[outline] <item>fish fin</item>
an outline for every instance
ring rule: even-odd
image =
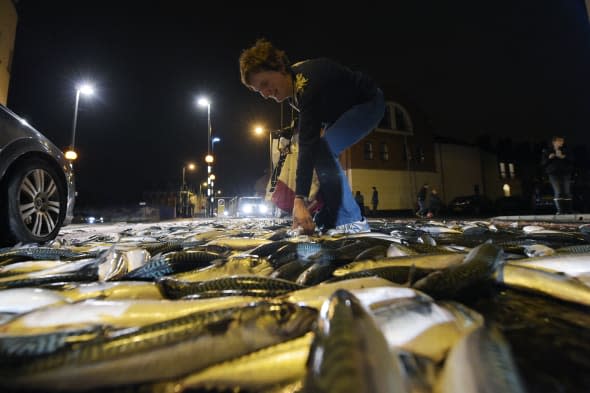
[[[409,269],[408,274],[408,278],[405,284],[402,284],[405,286],[409,288],[411,288],[413,282],[416,274],[416,268],[415,264],[412,264]]]

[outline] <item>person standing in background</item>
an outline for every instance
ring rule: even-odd
[[[355,200],[359,206],[362,215],[365,216],[364,197],[358,189],[355,194]]]
[[[554,202],[556,209],[556,214],[572,213],[572,206],[571,183],[573,168],[573,159],[567,149],[564,145],[565,141],[563,137],[559,136],[553,136],[550,147],[543,150],[542,165],[548,177],[554,192]]]
[[[432,187],[430,194],[428,206],[428,212],[427,217],[430,218],[438,216],[442,206],[442,202],[440,198],[436,189]]]
[[[427,211],[426,201],[429,185],[425,182],[418,192],[417,196],[418,208],[416,215],[419,217],[423,217],[426,215]]]
[[[378,205],[379,203],[379,195],[377,190],[375,186],[373,186],[372,189],[372,200],[371,198],[372,206],[372,211],[374,215],[376,214]]]

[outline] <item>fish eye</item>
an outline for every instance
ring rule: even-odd
[[[273,310],[276,319],[281,323],[283,323],[289,320],[294,311],[294,305],[289,303],[283,303],[281,304],[276,306]]]

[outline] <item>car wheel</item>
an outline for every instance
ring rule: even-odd
[[[35,159],[24,162],[17,167],[8,175],[4,197],[6,202],[4,206],[4,217],[3,224],[6,228],[8,241],[29,243],[34,242],[41,243],[51,240],[56,237],[64,221],[67,202],[67,197],[65,188],[56,169],[50,166],[47,162],[40,159]]]

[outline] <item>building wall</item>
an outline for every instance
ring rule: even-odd
[[[0,0],[0,104],[7,105],[8,90],[9,86],[11,65],[13,56],[14,44],[16,32],[17,18],[16,10],[12,0]]]
[[[447,202],[458,196],[467,195],[471,195],[475,193],[475,186],[479,186],[479,192],[484,194],[481,160],[479,149],[471,146],[452,144],[438,144],[439,164],[439,171],[441,175],[442,189],[440,194],[443,201]]]
[[[496,155],[488,152],[481,152],[482,162],[482,172],[485,186],[484,193],[493,200],[504,196],[503,188],[506,183],[510,188],[510,196],[523,196],[523,191],[522,182],[519,176],[519,168],[515,168],[514,176],[511,176],[510,172],[506,167],[505,178],[501,178],[499,167],[499,161]]]
[[[383,170],[361,169],[349,169],[347,174],[353,193],[360,191],[364,198],[366,207],[371,205],[372,187],[375,186],[379,193],[379,210],[407,210],[416,208],[416,195],[419,187],[425,182],[440,190],[440,177],[438,173],[434,172],[422,172],[403,170]]]

